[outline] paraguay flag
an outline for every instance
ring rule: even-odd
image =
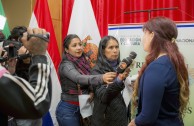
[[[96,60],[97,60],[98,48],[99,43],[101,39],[100,34],[97,23],[95,17],[91,2],[91,0],[74,0],[70,21],[68,29],[68,34],[77,34],[83,42],[84,44],[84,51],[85,53],[88,57],[90,62],[90,66],[92,67],[95,66]],[[65,22],[65,19],[63,19],[63,22]],[[64,30],[64,27],[63,28]]]
[[[51,68],[52,90],[52,99],[51,106],[49,111],[43,118],[43,125],[45,126],[49,126],[58,125],[56,119],[55,112],[58,102],[60,101],[61,89],[60,83],[56,71],[61,60],[58,48],[54,30],[52,22],[48,5],[47,0],[36,0],[36,2],[33,13],[31,18],[29,27],[34,28],[38,28],[36,27],[43,28],[47,31],[50,32],[50,41],[48,47],[47,53],[50,60]]]

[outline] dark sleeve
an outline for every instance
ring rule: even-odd
[[[0,126],[8,126],[8,115],[4,115],[6,114],[0,112]]]
[[[81,85],[98,85],[98,84],[103,82],[102,77],[102,75],[101,74],[95,75],[84,75],[80,74],[73,64],[74,63],[68,62],[70,61],[66,61],[64,62],[60,65],[59,70],[60,77],[66,77],[73,81],[74,82]]]
[[[155,64],[157,63],[153,64],[145,71],[143,78],[143,87],[141,92],[143,92],[142,97],[142,107],[141,111],[137,117],[136,116],[135,122],[137,126],[144,126],[151,125],[155,122],[158,117],[159,111],[161,104],[164,92],[166,81],[165,81],[167,76],[169,72],[169,70],[166,66],[159,64]]]
[[[24,79],[19,77],[13,76],[8,73],[1,66],[1,72],[4,71],[0,79],[0,98],[1,96],[0,105],[0,111],[1,111],[13,117],[27,119],[25,118],[34,119],[42,117],[48,110],[49,110],[51,101],[51,88],[50,71],[50,67],[51,66],[47,65],[47,60],[46,56],[40,55],[42,56],[36,56],[32,57],[32,63],[29,69],[29,82]]]
[[[103,83],[100,83],[98,86],[94,87],[95,96],[99,99],[100,99],[100,101],[106,104],[108,104],[118,95],[122,93],[120,92],[124,89],[124,85],[122,80],[121,82],[116,81],[116,78],[115,81],[111,84],[107,85]],[[96,69],[93,69],[92,74],[101,74],[100,70]]]

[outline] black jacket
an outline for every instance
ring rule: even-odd
[[[27,81],[22,78],[15,76],[10,75],[6,70],[4,67],[0,66],[0,111],[8,115],[16,118],[29,119],[36,119],[41,117],[49,110],[51,101],[51,88],[50,71],[50,67],[51,66],[47,65],[47,60],[46,56],[40,55],[42,56],[33,56],[31,65],[29,69],[29,81]]]
[[[124,86],[123,82],[117,83],[119,82],[115,81],[113,83],[108,85],[108,86],[102,83],[95,87],[94,88],[94,106],[92,120],[92,126],[127,126],[127,111],[125,103],[123,98],[121,92],[124,88]],[[98,64],[93,68],[92,73],[93,74],[104,74],[105,72],[105,70],[104,70],[98,66]],[[107,71],[106,69],[106,72],[110,72],[112,71]]]

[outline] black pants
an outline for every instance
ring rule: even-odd
[[[128,106],[128,112],[127,110],[128,113],[127,114],[129,123],[130,121],[131,123],[131,101]]]
[[[8,124],[8,116],[0,112],[0,126],[7,126]]]

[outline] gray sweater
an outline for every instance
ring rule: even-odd
[[[77,84],[79,84],[81,88],[83,94],[85,94],[89,92],[89,87],[92,85],[98,85],[99,83],[103,83],[102,76],[103,75],[82,75],[76,68],[73,62],[70,61],[66,59],[62,61],[59,67],[59,73],[62,90],[61,100],[66,101],[78,101],[78,89]]]

